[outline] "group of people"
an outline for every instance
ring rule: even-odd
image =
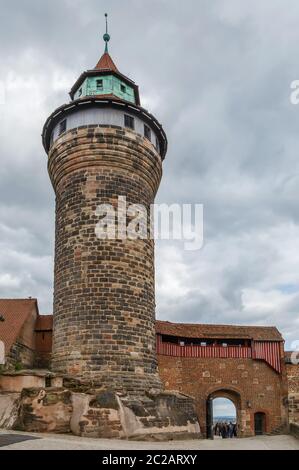
[[[215,436],[220,436],[223,438],[230,438],[237,437],[237,427],[236,423],[228,422],[230,423],[224,422],[216,422],[213,427],[213,431]]]

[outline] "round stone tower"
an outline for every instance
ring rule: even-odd
[[[49,173],[56,196],[56,221],[53,346],[52,369],[92,384],[100,384],[116,390],[135,391],[161,388],[157,370],[155,338],[155,299],[154,242],[149,236],[135,239],[125,239],[117,233],[116,238],[99,239],[96,228],[100,220],[98,207],[102,204],[111,204],[119,212],[118,204],[120,195],[126,198],[126,204],[142,204],[149,214],[161,180],[162,164],[167,148],[167,139],[162,127],[154,116],[140,106],[139,91],[134,82],[119,72],[108,52],[109,34],[103,35],[106,42],[105,52],[94,69],[82,73],[70,92],[71,102],[56,109],[46,121],[43,131],[43,143],[48,156]],[[146,230],[149,235],[150,225],[148,217]]]

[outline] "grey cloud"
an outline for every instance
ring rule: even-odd
[[[120,70],[138,83],[146,105],[163,123],[169,138],[169,150],[164,166],[164,175],[157,202],[197,202],[205,205],[205,245],[202,250],[189,254],[178,244],[173,251],[171,242],[157,242],[157,317],[181,321],[264,323],[276,323],[289,341],[299,338],[298,318],[299,300],[295,292],[282,293],[277,286],[287,284],[298,285],[297,262],[299,227],[297,203],[299,195],[298,175],[299,107],[289,104],[290,82],[299,78],[297,56],[299,8],[296,0],[241,3],[237,0],[219,1],[138,0],[116,1],[81,0],[42,2],[35,0],[0,0],[1,14],[0,49],[0,77],[7,87],[7,105],[0,105],[0,294],[4,296],[35,295],[39,298],[42,311],[51,311],[54,220],[54,195],[47,175],[46,160],[40,138],[43,122],[53,109],[69,99],[67,93],[82,70],[93,67],[102,52],[103,12],[110,13],[111,53]],[[32,87],[21,89],[23,83],[31,81]]]

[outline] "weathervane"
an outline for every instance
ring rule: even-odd
[[[108,15],[109,14],[105,13],[106,23],[106,32],[103,37],[104,40],[106,44],[105,45],[105,53],[108,53],[108,43],[110,40],[110,35],[108,33]]]

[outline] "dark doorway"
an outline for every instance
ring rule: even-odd
[[[265,424],[266,422],[265,417],[265,413],[261,412],[258,412],[254,414],[254,425],[255,435],[263,435],[265,432],[266,428]]]

